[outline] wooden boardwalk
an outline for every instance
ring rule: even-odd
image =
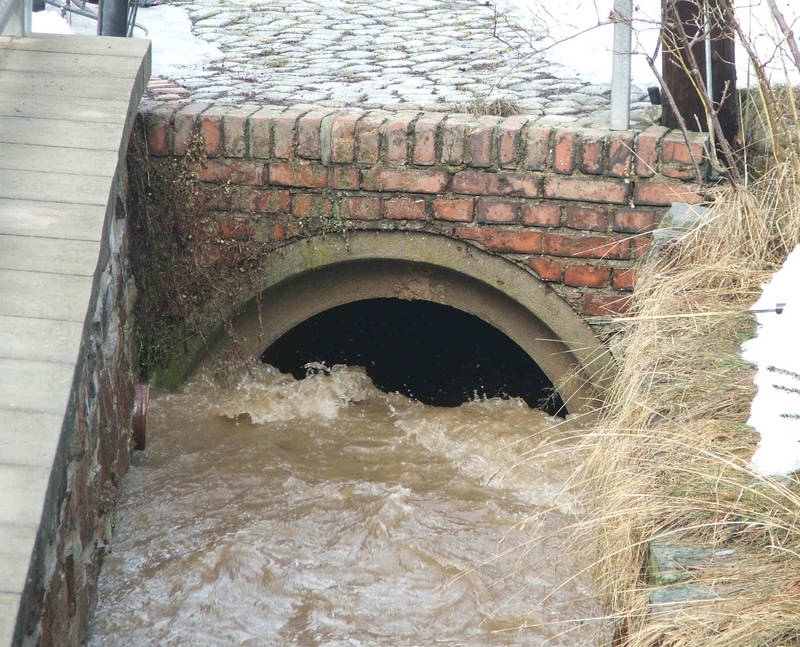
[[[102,235],[138,103],[150,74],[150,41],[86,36],[36,36],[30,37],[0,37],[0,647],[12,644],[19,608],[69,398],[97,267]]]

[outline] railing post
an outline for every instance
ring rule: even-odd
[[[127,0],[99,0],[99,13],[97,23],[97,31],[98,35],[123,37],[127,36],[128,3]]]
[[[630,110],[631,74],[632,10],[632,0],[615,0],[614,9],[614,30],[611,91],[611,107],[610,128],[616,130],[625,130],[629,128]]]

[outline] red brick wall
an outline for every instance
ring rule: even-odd
[[[648,236],[672,201],[699,202],[690,148],[678,134],[656,126],[642,132],[552,128],[534,116],[476,117],[460,114],[329,109],[311,106],[230,107],[200,103],[146,105],[142,108],[151,158],[183,155],[194,127],[202,128],[208,161],[200,177],[212,190],[211,210],[216,211],[221,235],[253,236],[258,229],[276,241],[299,235],[298,223],[311,218],[331,218],[350,228],[386,228],[434,231],[479,245],[528,267],[584,315],[599,315],[624,310],[635,281],[635,264],[647,248]],[[705,169],[701,139],[690,147]]]

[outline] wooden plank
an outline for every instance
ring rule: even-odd
[[[18,92],[62,97],[65,112],[69,106],[69,98],[74,97],[109,99],[124,99],[127,103],[131,96],[132,83],[130,79],[110,77],[69,77],[44,73],[28,73],[13,71],[0,71],[0,85],[5,95],[9,96]]]
[[[85,319],[92,287],[92,279],[88,277],[0,269],[0,314],[25,317],[52,319],[60,319],[82,323]],[[1,384],[6,378],[0,378]]]
[[[0,168],[12,170],[26,170],[47,173],[65,173],[84,174],[88,168],[92,168],[103,176],[113,176],[118,159],[118,153],[113,150],[91,150],[79,148],[67,148],[55,146],[3,143],[0,147]]]
[[[0,36],[0,46],[16,50],[49,52],[70,53],[123,56],[132,57],[142,60],[149,58],[150,43],[148,39],[107,37],[84,35],[70,35],[38,34],[22,38],[9,36]]]
[[[21,466],[0,464],[0,523],[33,526],[37,526],[40,520],[51,469],[50,467],[41,467]],[[4,389],[0,385],[0,401]]]
[[[3,144],[32,144],[42,146],[52,146],[99,151],[114,151],[115,155],[111,163],[102,158],[88,164],[93,170],[93,174],[109,175],[116,171],[116,158],[123,132],[124,123],[117,124],[67,121],[60,119],[50,119],[19,117],[0,117],[0,157],[5,157]]]
[[[82,240],[100,241],[106,212],[106,206],[73,204],[39,201],[0,199],[0,233],[9,234],[66,238]]]
[[[0,116],[22,116],[32,118],[51,118],[56,117],[69,121],[85,121],[109,123],[119,123],[124,122],[129,105],[128,99],[103,99],[79,97],[70,97],[67,105],[61,97],[52,97],[23,92],[12,95],[1,94],[0,99]]]
[[[0,315],[0,356],[9,359],[31,359],[52,362],[76,362],[83,328],[82,323],[57,320]],[[2,448],[2,442],[0,445],[0,460],[10,460]],[[3,422],[0,414],[0,439],[2,438]]]
[[[0,69],[4,70],[37,73],[45,72],[65,76],[76,76],[97,75],[105,77],[120,77],[130,80],[136,76],[141,66],[141,58],[118,56],[111,54],[61,53],[24,50],[12,48],[0,48]]]
[[[0,645],[10,645],[12,644],[21,597],[21,593],[13,593],[4,591],[0,588]],[[0,527],[0,541],[5,536]],[[30,545],[32,550],[33,544]]]
[[[66,274],[93,277],[95,271],[100,250],[100,242],[50,238],[39,238],[27,236],[0,235],[0,268],[36,272],[48,272],[58,274]],[[2,355],[2,345],[0,345],[0,355]]]
[[[0,198],[5,198],[91,205],[106,207],[109,199],[112,183],[112,178],[95,175],[81,175],[52,173],[44,174],[31,171],[0,169]],[[93,169],[87,169],[90,174]]]
[[[33,547],[36,537],[36,527],[6,524],[0,524],[0,590],[7,593],[22,592],[24,587]],[[5,647],[11,643],[0,643]]]
[[[59,438],[63,421],[63,416],[47,413],[41,413],[5,410],[0,409],[0,455],[6,463],[40,466],[51,465]],[[4,544],[0,543],[0,554]]]

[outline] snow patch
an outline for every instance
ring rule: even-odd
[[[40,11],[32,13],[31,30],[34,33],[61,34],[71,34],[73,33],[67,21],[56,11]]]
[[[800,470],[800,416],[800,403],[800,344],[797,339],[800,332],[800,298],[797,293],[800,282],[800,245],[791,253],[782,267],[762,289],[762,294],[753,309],[770,309],[781,303],[786,303],[782,313],[757,313],[758,328],[757,336],[742,345],[742,358],[757,365],[757,373],[754,380],[758,390],[751,406],[751,413],[747,423],[756,429],[762,437],[750,464],[751,469],[762,475],[784,475]]]

